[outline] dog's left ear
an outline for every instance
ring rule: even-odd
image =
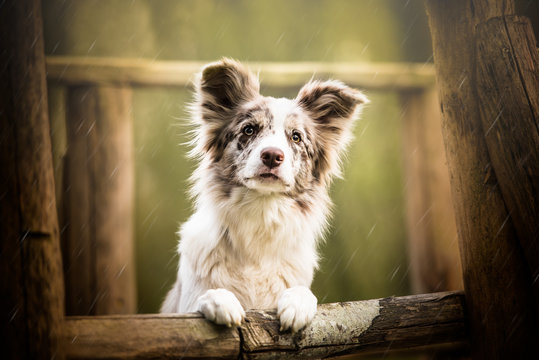
[[[339,81],[332,80],[328,81],[312,81],[306,84],[300,91],[296,99],[297,103],[308,113],[315,125],[316,138],[319,143],[318,166],[317,172],[319,176],[332,175],[339,175],[339,168],[338,164],[340,154],[347,145],[352,136],[351,132],[353,123],[361,106],[369,102],[366,96],[359,91],[351,88]]]
[[[366,96],[357,90],[351,88],[338,81],[331,80],[329,81],[312,81],[306,84],[300,91],[297,97],[297,101],[302,108],[306,110],[317,124],[323,127],[329,127],[338,132],[344,130],[353,119],[359,105],[365,104],[369,102]]]

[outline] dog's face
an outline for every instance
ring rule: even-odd
[[[294,100],[260,96],[258,79],[236,61],[225,59],[220,62],[208,65],[202,71],[197,91],[197,101],[194,107],[194,115],[198,126],[195,152],[202,156],[209,156],[214,174],[229,190],[234,187],[244,187],[265,193],[301,193],[307,191],[317,184],[327,184],[333,175],[338,174],[338,164],[339,156],[351,137],[351,126],[360,105],[367,102],[366,97],[356,90],[350,88],[337,81],[311,82],[304,86]]]

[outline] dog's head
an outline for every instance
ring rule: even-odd
[[[312,81],[303,86],[295,100],[260,96],[258,79],[239,63],[229,59],[224,59],[218,62],[207,65],[202,71],[197,81],[197,99],[193,108],[196,131],[194,154],[207,159],[215,176],[230,187],[244,187],[261,192],[301,193],[319,185],[326,185],[332,177],[339,174],[339,157],[351,138],[352,125],[360,106],[369,101],[363,94],[337,81]]]

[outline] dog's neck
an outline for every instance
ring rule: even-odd
[[[294,196],[281,193],[263,193],[240,186],[226,187],[226,191],[216,182],[212,181],[211,177],[202,177],[197,180],[204,182],[196,184],[198,189],[205,189],[196,193],[197,203],[197,209],[212,209],[221,226],[222,233],[221,240],[228,242],[241,257],[255,261],[264,261],[265,258],[280,257],[300,250],[299,247],[307,247],[316,252],[317,243],[322,238],[331,204],[325,188],[321,187],[315,188],[307,193]]]

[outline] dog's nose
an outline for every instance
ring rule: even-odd
[[[283,151],[277,148],[273,147],[270,147],[263,149],[260,156],[262,161],[267,167],[271,168],[278,167],[284,160],[284,155]]]

